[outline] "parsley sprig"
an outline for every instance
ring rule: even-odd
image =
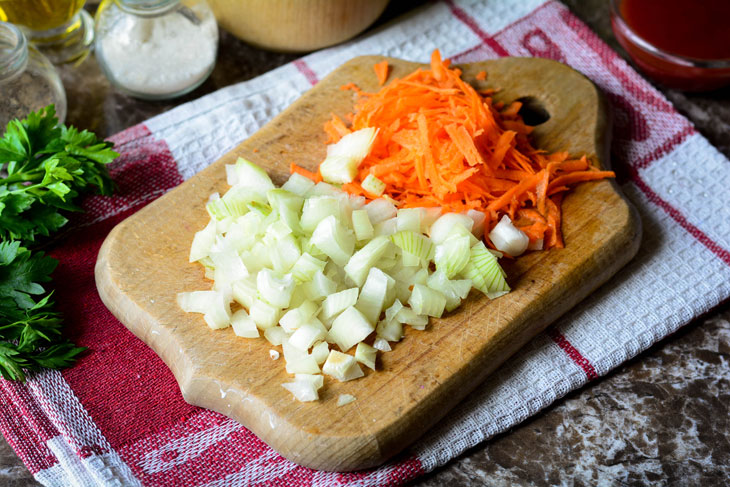
[[[27,248],[37,242],[39,236],[47,237],[67,223],[65,212],[82,211],[76,202],[83,193],[110,194],[114,186],[105,166],[119,155],[111,149],[112,144],[99,139],[93,133],[59,125],[52,105],[38,112],[31,113],[25,120],[14,120],[9,123],[0,142],[0,374],[7,379],[25,381],[25,370],[38,370],[42,368],[60,368],[70,365],[85,348],[76,346],[62,336],[62,316],[54,308],[52,293],[46,286],[59,261]]]

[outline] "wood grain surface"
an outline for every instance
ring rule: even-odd
[[[218,411],[239,421],[288,459],[311,468],[344,471],[379,465],[412,443],[526,342],[604,282],[635,255],[640,239],[640,221],[635,211],[618,192],[613,180],[582,184],[565,199],[563,229],[566,248],[531,253],[505,265],[512,293],[492,301],[473,292],[461,308],[441,319],[433,319],[426,331],[407,329],[405,338],[379,359],[377,372],[366,370],[366,377],[343,384],[327,377],[318,403],[298,403],[280,384],[289,380],[282,359],[271,361],[268,352],[273,347],[263,339],[238,339],[231,329],[214,331],[206,326],[200,315],[183,313],[176,304],[176,292],[211,288],[200,265],[187,263],[192,236],[208,222],[205,203],[210,193],[227,191],[224,167],[240,155],[266,167],[277,185],[286,181],[290,161],[312,169],[323,159],[325,135],[320,127],[332,112],[343,115],[351,110],[354,94],[337,88],[351,80],[367,91],[378,89],[371,66],[383,57],[359,57],[341,66],[266,126],[203,171],[119,224],[109,235],[99,253],[96,269],[97,288],[105,304],[133,333],[153,348],[172,370],[187,402]],[[606,106],[596,87],[579,73],[554,61],[526,58],[505,58],[461,66],[466,80],[479,87],[501,88],[497,98],[506,101],[529,96],[549,114],[549,120],[534,129],[536,146],[551,151],[564,149],[577,156],[585,154],[605,168],[608,162],[608,128]],[[389,58],[393,77],[402,76],[419,65]],[[353,394],[358,400],[341,408],[336,406],[338,394]],[[485,83],[473,78],[480,69],[489,72]]]

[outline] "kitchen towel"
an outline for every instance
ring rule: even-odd
[[[602,375],[730,297],[730,162],[713,148],[669,102],[559,2],[534,0],[456,0],[432,3],[363,38],[309,55],[257,78],[224,89],[181,106],[112,137],[122,155],[111,170],[120,187],[116,196],[88,198],[87,212],[52,255],[62,261],[55,275],[57,299],[73,339],[91,349],[72,369],[33,374],[25,385],[0,380],[0,430],[38,481],[49,486],[139,485],[172,486],[277,485],[297,486],[398,485],[438,467],[473,446],[519,423],[565,394]],[[381,468],[352,473],[321,472],[301,467],[281,457],[241,425],[221,415],[185,404],[170,371],[156,355],[122,326],[103,306],[94,287],[93,267],[98,249],[109,230],[125,217],[191,176],[246,138],[334,68],[358,54],[380,54],[426,63],[435,47],[457,63],[506,56],[541,56],[565,62],[591,78],[605,92],[615,112],[612,153],[621,188],[641,213],[645,232],[639,255],[613,279],[527,345],[414,445]]]

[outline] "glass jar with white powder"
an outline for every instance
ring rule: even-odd
[[[218,27],[212,11],[205,0],[103,0],[96,14],[96,55],[99,63],[108,78],[117,88],[134,97],[153,100],[173,98],[192,91],[207,79],[215,64],[218,41]]]

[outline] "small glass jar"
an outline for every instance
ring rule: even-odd
[[[98,62],[111,83],[121,91],[138,98],[154,100],[173,98],[188,93],[204,82],[212,71],[216,60],[218,40],[218,27],[212,11],[205,0],[104,0],[97,11],[95,51]]]
[[[9,121],[16,118],[25,118],[30,112],[38,110],[53,103],[60,123],[65,120],[66,112],[66,98],[62,83],[52,64],[33,47],[29,45],[23,33],[19,28],[12,24],[0,22],[0,133]]]

